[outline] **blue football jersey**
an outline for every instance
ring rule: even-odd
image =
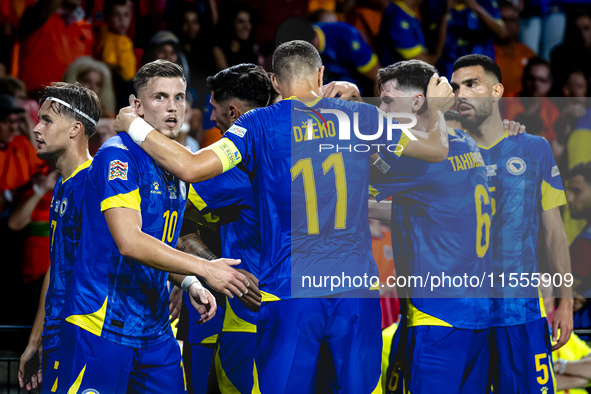
[[[486,168],[475,141],[463,131],[448,129],[449,149],[447,160],[437,163],[429,163],[411,158],[403,157],[385,174],[376,171],[372,176],[371,184],[374,189],[373,193],[379,202],[392,195],[392,233],[394,256],[397,275],[407,278],[413,276],[422,278],[422,284],[415,282],[397,290],[406,293],[410,301],[407,312],[409,326],[424,325],[450,326],[466,329],[479,329],[488,328],[490,324],[490,279],[486,277],[492,270],[490,247],[491,201],[488,192]],[[435,276],[441,279],[443,274],[451,278],[468,276],[457,288],[451,281],[430,289]]]
[[[97,153],[90,167],[84,195],[85,200],[82,212],[82,237],[62,315],[63,319],[94,334],[123,345],[137,348],[151,346],[167,339],[172,333],[169,321],[167,281],[169,273],[147,267],[136,261],[122,256],[110,232],[103,213],[110,208],[125,208],[137,210],[141,215],[143,232],[175,248],[181,227],[186,201],[187,190],[184,183],[163,170],[124,133],[120,133],[104,143]]]
[[[226,258],[241,259],[241,264],[233,267],[251,272],[255,277],[259,277],[259,269],[261,240],[259,218],[255,205],[254,197],[250,180],[245,172],[238,170],[223,173],[209,180],[191,185],[188,198],[202,214],[211,214],[216,217],[219,224],[222,247],[222,257]],[[226,316],[223,331],[244,332],[256,332],[257,313],[249,310],[236,298],[228,298],[225,310]]]
[[[377,57],[373,52],[370,46],[363,38],[357,29],[353,26],[344,22],[335,22],[333,23],[318,23],[314,25],[314,29],[318,35],[320,44],[318,49],[325,67],[324,78],[325,82],[338,81],[346,81],[355,82],[350,73],[350,69],[357,69],[358,72],[364,73],[372,69],[377,62]]]
[[[332,295],[358,288],[369,289],[369,279],[363,280],[363,276],[377,276],[377,266],[372,256],[371,241],[367,216],[367,200],[369,196],[369,159],[373,144],[391,158],[397,158],[410,138],[396,128],[386,133],[387,124],[377,108],[363,103],[318,98],[308,105],[296,99],[286,100],[269,107],[255,109],[241,116],[215,148],[226,169],[239,164],[248,172],[252,183],[256,206],[260,217],[261,237],[260,288],[267,293],[263,300],[271,300]],[[360,136],[356,133],[342,136],[336,114],[324,112],[339,110],[353,119],[356,111]],[[330,284],[318,286],[319,277],[328,275],[344,277],[342,284],[335,289]],[[363,136],[375,136],[382,131],[380,138],[365,140]],[[363,283],[355,282],[354,276],[360,276]],[[312,277],[316,279],[316,287],[312,283]]]
[[[387,66],[399,61],[412,59],[424,52],[425,52],[425,40],[420,22],[415,13],[402,1],[395,1],[394,3],[390,3],[382,15],[382,20],[378,37],[380,44],[379,59],[382,66]]]
[[[59,335],[60,315],[68,286],[70,282],[73,265],[75,261],[81,236],[81,212],[88,169],[92,161],[88,160],[77,168],[68,179],[59,178],[54,188],[50,209],[50,257],[51,265],[49,286],[47,290],[45,302],[45,323],[43,332],[44,344],[44,350],[50,350],[59,347]]]
[[[495,58],[492,36],[490,30],[480,18],[466,4],[460,4],[452,8],[447,18],[447,36],[443,54],[437,65],[442,74],[451,79],[453,71],[453,64],[459,57],[471,54],[480,54],[488,56],[494,60]],[[503,24],[496,0],[476,0],[499,24]],[[441,14],[434,17],[440,20]],[[440,9],[445,12],[445,5]]]
[[[531,286],[523,287],[510,287],[509,274],[516,273],[519,278],[522,272],[526,274],[538,273],[538,229],[542,212],[566,204],[566,199],[560,175],[549,144],[543,137],[535,136],[525,133],[515,137],[509,137],[507,132],[499,141],[488,148],[480,146],[481,153],[487,167],[489,188],[493,205],[493,212],[491,232],[492,257],[495,276],[495,284],[493,304],[493,326],[508,326],[524,324],[545,316],[543,304],[538,297],[538,289]],[[504,285],[498,275],[502,274],[505,276]]]

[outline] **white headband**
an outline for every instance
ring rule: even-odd
[[[49,97],[45,99],[47,100],[45,101],[49,100],[57,102],[67,107],[89,120],[92,124],[96,126],[97,122],[94,120],[89,116],[83,112],[73,107],[69,104],[59,99],[53,97]]]

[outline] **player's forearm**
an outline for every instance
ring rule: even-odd
[[[562,277],[562,285],[559,289],[560,302],[570,302],[572,305],[572,287],[566,284],[565,275],[571,273],[571,265],[567,239],[560,218],[560,214],[557,208],[553,208],[552,212],[549,211],[543,212],[543,221],[545,233],[545,247],[549,260],[555,266],[555,272]]]
[[[31,197],[30,197],[20,205],[18,207],[11,215],[9,219],[7,224],[10,229],[14,231],[19,231],[25,228],[32,220],[32,214],[35,208],[40,201],[44,197],[34,192]]]
[[[46,295],[48,288],[50,280],[50,274],[51,266],[50,266],[45,276],[42,287],[40,297],[37,313],[29,339],[29,345],[39,347],[42,342],[42,335],[45,318],[45,305]]]
[[[585,358],[580,360],[574,361],[568,361],[565,367],[564,374],[574,377],[584,378],[587,380],[591,380],[591,358]]]
[[[434,163],[441,162],[447,158],[449,146],[447,128],[444,116],[442,111],[437,109],[429,109],[429,123],[426,132],[419,141],[410,141],[409,146],[414,143],[421,142],[421,153],[415,158]],[[438,98],[433,98],[430,100],[438,100]]]
[[[439,32],[433,58],[434,61],[433,66],[440,59],[443,54],[445,46],[447,35],[447,19],[449,11],[442,16],[439,26]]]
[[[485,24],[498,38],[502,40],[507,38],[508,34],[507,35],[507,30],[504,24],[498,20],[494,19],[489,12],[485,10],[482,6],[478,4],[473,10],[480,18]]]
[[[576,388],[584,388],[589,383],[588,379],[583,378],[579,377],[575,377],[566,375],[556,375],[556,382],[557,386],[555,390],[560,391]]]
[[[183,236],[179,238],[179,242],[177,244],[177,249],[185,253],[194,255],[199,257],[210,261],[219,258],[212,252],[211,252],[201,239],[198,233],[191,233]]]
[[[200,182],[211,178],[222,173],[223,169],[221,161],[213,151],[209,149],[203,149],[194,154],[176,142],[169,139],[159,132],[151,131],[147,136],[141,146],[144,150],[147,153],[163,167],[185,182],[192,183]]]
[[[391,217],[392,201],[383,201],[379,203],[373,200],[369,200],[368,203],[369,203],[368,210],[369,214],[369,218],[387,222],[391,222]]]

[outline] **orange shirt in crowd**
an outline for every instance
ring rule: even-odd
[[[79,57],[85,55],[92,55],[92,51],[94,38],[91,25],[85,20],[67,25],[59,13],[53,13],[45,24],[26,37],[20,42],[18,72],[19,77],[26,85],[28,90],[38,90],[52,82],[61,81],[64,73],[70,64]]]
[[[521,83],[523,71],[529,60],[531,58],[535,56],[535,52],[525,45],[517,41],[514,45],[513,54],[507,54],[499,46],[495,45],[494,46],[495,55],[497,64],[502,71],[503,85],[505,89],[504,96],[509,97],[518,93],[522,90],[522,83]]]
[[[15,190],[27,184],[30,180],[33,174],[40,172],[47,172],[47,166],[45,162],[37,157],[36,151],[32,144],[26,137],[20,135],[14,137],[13,141],[9,144],[6,150],[0,150],[0,190]]]
[[[214,127],[204,132],[203,136],[199,142],[200,146],[201,149],[211,145],[216,142],[220,140],[221,140],[222,137],[221,130],[216,127]]]
[[[560,111],[548,98],[542,98],[542,103],[538,114],[544,126],[542,133],[540,135],[545,138],[549,142],[556,141],[557,137],[554,128],[554,124],[560,115]],[[508,97],[503,99],[504,119],[515,120],[516,116],[526,111],[525,110],[520,97]]]

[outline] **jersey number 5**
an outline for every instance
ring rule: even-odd
[[[300,159],[291,169],[292,182],[302,173],[306,206],[308,234],[313,235],[319,234],[318,203],[312,163],[310,158]],[[322,166],[324,176],[333,168],[335,175],[335,183],[337,199],[335,210],[335,229],[346,229],[347,205],[347,184],[344,163],[342,153],[333,153],[323,162]]]

